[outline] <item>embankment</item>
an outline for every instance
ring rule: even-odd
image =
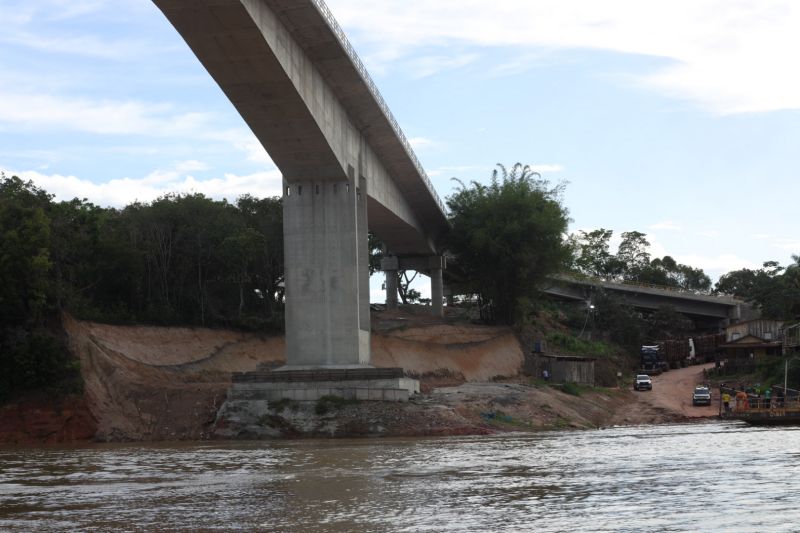
[[[518,374],[523,360],[522,350],[511,329],[432,320],[428,317],[373,314],[372,363],[379,367],[401,367],[421,381],[423,394],[406,404],[374,403],[315,405],[276,406],[262,435],[248,435],[218,421],[217,414],[226,397],[232,372],[251,371],[259,365],[278,366],[284,363],[285,339],[225,330],[106,325],[63,318],[72,351],[80,358],[85,387],[84,395],[56,405],[23,403],[3,407],[0,443],[57,442],[86,439],[121,441],[205,439],[223,436],[248,437],[277,436],[440,435],[543,428],[604,426],[611,421],[638,423],[680,419],[680,415],[658,406],[638,405],[629,391],[586,391],[578,398],[547,386],[531,386]]]

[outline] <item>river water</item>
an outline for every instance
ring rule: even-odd
[[[105,445],[65,448],[0,449],[0,531],[279,531],[284,532],[371,531],[709,531],[756,532],[800,531],[800,428],[766,429],[713,421],[701,424],[615,428],[603,430],[421,439],[305,440],[296,441]]]

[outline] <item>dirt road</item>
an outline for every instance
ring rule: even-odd
[[[710,406],[692,406],[692,395],[694,387],[703,381],[703,368],[710,368],[713,364],[701,366],[695,366],[669,371],[653,378],[653,391],[632,392],[633,401],[612,416],[612,424],[637,424],[660,423],[671,421],[681,421],[718,416],[719,391],[712,390],[712,400]]]

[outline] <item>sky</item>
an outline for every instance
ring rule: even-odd
[[[756,268],[769,259],[787,265],[800,250],[800,73],[795,56],[800,48],[800,3],[789,0],[607,0],[603,2],[588,0],[328,0],[328,5],[360,55],[443,200],[452,193],[455,179],[486,182],[496,164],[528,163],[550,181],[567,184],[563,199],[570,212],[572,231],[608,228],[618,234],[634,230],[647,233],[653,256],[671,255],[679,262],[702,268],[714,278],[734,269]],[[59,199],[85,198],[100,205],[121,207],[135,200],[149,201],[169,192],[200,192],[217,199],[281,194],[281,174],[229,102],[155,5],[146,0],[0,0],[0,171],[32,180]]]

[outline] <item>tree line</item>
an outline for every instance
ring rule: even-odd
[[[610,253],[610,242],[614,231],[601,228],[593,231],[581,231],[569,237],[569,242],[573,250],[573,258],[572,269],[586,275],[614,281],[645,283],[698,292],[710,292],[712,285],[711,279],[701,269],[678,263],[670,256],[652,259],[648,249],[650,245],[646,234],[636,231],[622,232],[621,241],[615,254]]]
[[[47,192],[19,178],[2,176],[0,180],[0,397],[16,389],[24,390],[51,384],[76,373],[56,326],[59,312],[68,311],[81,318],[109,322],[234,327],[266,331],[281,330],[283,325],[283,240],[281,199],[243,196],[234,203],[212,200],[200,194],[168,195],[149,203],[134,202],[121,209],[101,207],[81,199],[57,202]]]
[[[776,261],[764,262],[762,268],[735,270],[722,275],[713,286],[710,278],[701,269],[677,263],[672,257],[652,258],[648,251],[649,244],[644,233],[636,231],[622,233],[617,253],[611,255],[609,243],[613,235],[612,231],[601,228],[593,231],[581,231],[570,236],[569,241],[574,251],[572,270],[585,275],[620,281],[648,283],[703,293],[735,296],[756,304],[765,318],[788,320],[800,319],[800,255],[792,255],[792,263],[784,268]]]

